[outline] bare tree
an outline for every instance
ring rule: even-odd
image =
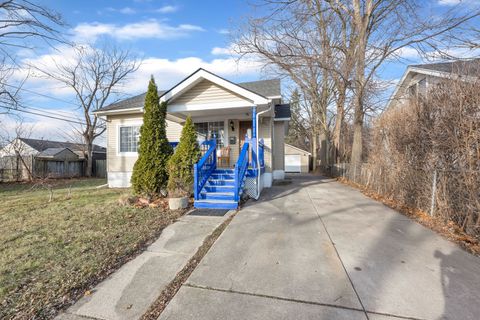
[[[33,126],[27,125],[22,117],[17,115],[11,115],[12,118],[10,123],[14,122],[15,124],[14,128],[9,130],[3,128],[0,131],[0,144],[3,148],[0,154],[1,162],[2,166],[13,173],[15,171],[16,180],[23,180],[25,171],[28,182],[29,181],[33,180],[33,155],[32,150],[24,143],[19,138],[29,138],[33,131]]]
[[[425,53],[425,45],[444,34],[454,30],[470,20],[480,15],[480,10],[474,10],[464,14],[455,8],[434,19],[424,19],[427,14],[423,1],[407,0],[326,0],[330,7],[340,15],[345,17],[352,22],[352,31],[355,35],[355,52],[354,59],[355,67],[354,86],[354,133],[351,160],[352,164],[362,162],[363,145],[362,134],[365,112],[365,99],[368,86],[374,78],[379,67],[388,59],[394,57],[404,48],[415,48],[421,53]]]
[[[19,68],[16,59],[16,50],[21,49],[33,49],[34,40],[41,40],[49,45],[55,42],[63,41],[60,30],[65,25],[60,14],[55,11],[26,0],[9,0],[0,2],[0,13],[1,17],[0,22],[0,103],[5,108],[6,112],[16,107],[19,89],[8,85],[10,77],[14,71]]]
[[[314,169],[317,163],[318,148],[320,149],[322,164],[328,163],[328,146],[330,137],[327,112],[328,106],[333,102],[333,82],[326,67],[322,67],[329,63],[330,45],[328,37],[328,24],[331,16],[327,12],[316,19],[312,19],[312,12],[317,12],[317,2],[267,0],[260,2],[261,6],[269,6],[271,10],[268,14],[259,18],[250,18],[234,39],[236,52],[242,57],[251,56],[260,59],[271,72],[287,75],[301,91],[304,99],[308,99],[312,108],[311,121],[312,140],[311,140]],[[323,147],[319,148],[318,144]]]
[[[139,68],[140,62],[130,55],[130,52],[106,45],[101,48],[94,48],[87,46],[79,46],[75,47],[75,56],[73,61],[54,61],[55,66],[52,71],[45,66],[32,66],[39,72],[40,76],[56,80],[73,90],[80,109],[82,114],[82,119],[85,124],[81,127],[81,132],[86,148],[87,164],[86,175],[91,177],[92,171],[92,163],[93,143],[107,128],[100,118],[93,113],[106,105],[111,99],[115,95],[119,93],[118,88],[127,81],[129,76]]]

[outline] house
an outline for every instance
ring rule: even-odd
[[[199,69],[168,90],[159,92],[160,100],[168,103],[167,112],[167,137],[173,145],[179,141],[183,123],[190,114],[195,125],[204,155],[195,166],[195,177],[194,194],[196,207],[237,208],[241,194],[246,193],[253,197],[258,197],[262,187],[271,187],[273,179],[284,179],[284,138],[290,115],[290,106],[282,103],[280,80],[265,80],[252,82],[234,83],[203,69]],[[107,119],[107,169],[108,183],[110,187],[129,187],[134,163],[137,157],[139,130],[143,120],[143,108],[145,93],[105,107],[95,113]]]
[[[1,181],[20,180],[28,179],[30,173],[35,177],[51,177],[57,178],[83,176],[86,158],[85,152],[86,148],[84,144],[69,142],[52,141],[48,140],[24,138],[19,137],[14,140],[0,149],[0,159]],[[106,160],[106,148],[94,144],[93,151],[93,160]]]
[[[302,149],[289,144],[285,143],[285,172],[294,173],[308,173],[310,169],[311,153]]]
[[[408,66],[406,71],[397,85],[391,97],[388,102],[386,109],[405,103],[409,98],[427,94],[429,90],[434,89],[437,84],[447,79],[478,79],[480,72],[480,58],[468,60],[461,60],[448,62],[412,65]]]

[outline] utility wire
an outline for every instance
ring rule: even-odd
[[[72,120],[55,116],[49,115],[31,111],[5,106],[0,106],[1,107],[6,109],[9,110],[21,112],[35,115],[53,119],[69,122],[84,125],[86,125],[86,123],[78,121],[79,120]]]
[[[78,107],[79,105],[72,101],[70,101],[59,98],[54,97],[41,93],[28,89],[26,89],[22,87],[16,86],[10,84],[2,83],[4,82],[0,83],[0,84],[6,86],[11,87],[15,89],[20,90],[34,94],[50,99],[65,103],[67,103],[75,106]]]

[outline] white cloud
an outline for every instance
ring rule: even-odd
[[[420,57],[419,53],[418,52],[415,48],[409,47],[403,47],[396,52],[396,55],[402,58],[407,59],[419,59]]]
[[[157,12],[166,14],[167,13],[172,13],[178,11],[179,7],[177,6],[168,5],[164,6],[155,10]]]
[[[122,26],[114,24],[98,23],[99,22],[89,23],[83,23],[78,25],[73,29],[74,35],[74,39],[81,42],[86,41],[91,42],[95,40],[100,36],[107,35],[120,40],[128,40],[144,38],[170,39],[188,36],[191,32],[198,32],[205,31],[202,27],[189,24],[181,24],[177,26],[173,26],[153,19],[127,24]]]
[[[131,79],[125,87],[125,91],[131,93],[138,93],[146,91],[150,75],[154,75],[157,85],[161,89],[167,89],[174,85],[185,77],[199,68],[202,68],[231,80],[236,80],[233,78],[248,75],[258,75],[261,64],[258,62],[250,60],[242,60],[238,62],[233,58],[224,58],[207,61],[197,57],[191,57],[173,60],[151,57],[144,60],[138,71],[131,77]]]
[[[438,3],[440,5],[451,6],[456,5],[462,2],[462,0],[438,0],[437,4]]]
[[[125,7],[123,8],[118,10],[118,12],[122,13],[123,14],[135,14],[136,12],[135,10],[129,7]]]
[[[221,34],[226,35],[230,34],[230,31],[227,29],[220,29],[216,31]]]
[[[211,54],[214,55],[228,55],[232,54],[231,50],[229,48],[219,47],[215,47],[211,50]]]

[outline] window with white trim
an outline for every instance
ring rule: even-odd
[[[120,153],[136,153],[138,150],[138,145],[140,134],[140,126],[121,126],[119,129],[119,145],[120,143],[119,149]]]
[[[196,123],[194,124],[197,134],[199,141],[201,142],[212,139],[213,135],[215,135],[218,148],[219,147],[223,147],[225,144],[225,138],[224,121],[219,121],[217,122],[208,122]]]

